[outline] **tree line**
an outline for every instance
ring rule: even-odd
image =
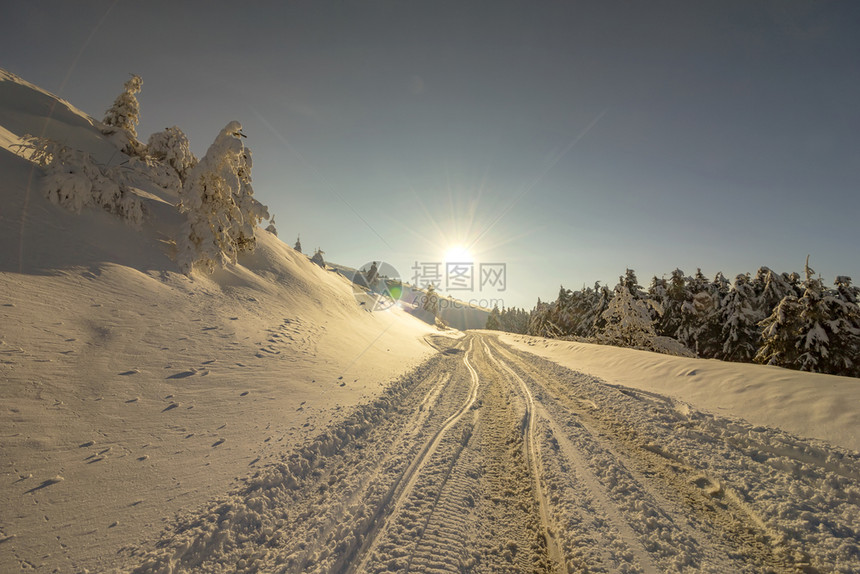
[[[710,281],[698,270],[692,277],[677,268],[666,278],[653,277],[647,290],[640,285],[634,271],[628,268],[613,290],[598,283],[574,292],[561,286],[557,300],[550,302],[539,301],[529,314],[521,310],[492,311],[486,328],[546,337],[573,339],[664,352],[682,346],[694,356],[739,362],[753,362],[812,372],[860,377],[860,291],[847,276],[838,276],[830,287],[810,268],[807,261],[804,274],[775,272],[763,266],[754,274],[739,274],[732,283],[719,273]]]

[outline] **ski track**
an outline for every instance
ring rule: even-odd
[[[190,572],[612,572],[656,574],[666,572],[859,572],[860,455],[771,429],[705,414],[657,394],[614,386],[513,349],[485,334],[471,334],[457,341],[441,337],[429,342],[441,352],[396,382],[371,403],[358,407],[342,422],[244,480],[240,488],[192,514],[176,519],[159,540],[123,550],[133,573]]]

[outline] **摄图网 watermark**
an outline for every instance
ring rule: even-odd
[[[444,262],[420,262],[416,261],[413,267],[412,285],[420,289],[425,289],[431,286],[435,288],[442,288],[446,291],[475,291],[477,282],[477,291],[494,290],[498,292],[504,292],[507,287],[507,271],[505,263]]]

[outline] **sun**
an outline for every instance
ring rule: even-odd
[[[474,258],[467,248],[461,245],[455,245],[448,248],[445,253],[444,258],[445,262],[458,263],[469,263],[474,261]]]

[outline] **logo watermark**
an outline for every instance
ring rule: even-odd
[[[439,313],[449,309],[456,309],[504,307],[504,299],[491,296],[488,292],[504,293],[507,288],[507,267],[505,263],[495,263],[416,261],[411,270],[413,274],[410,282],[404,283],[396,268],[385,261],[371,261],[358,268],[352,275],[353,293],[357,302],[369,311],[383,311],[399,304],[406,308],[412,307]],[[481,296],[466,298],[466,293],[474,294],[480,292]],[[443,290],[444,294],[437,293],[437,289]]]
[[[373,261],[367,263],[354,272],[352,277],[353,293],[359,305],[365,306],[369,311],[376,311],[389,309],[397,303],[403,295],[403,285],[398,271],[391,265],[383,261]]]

